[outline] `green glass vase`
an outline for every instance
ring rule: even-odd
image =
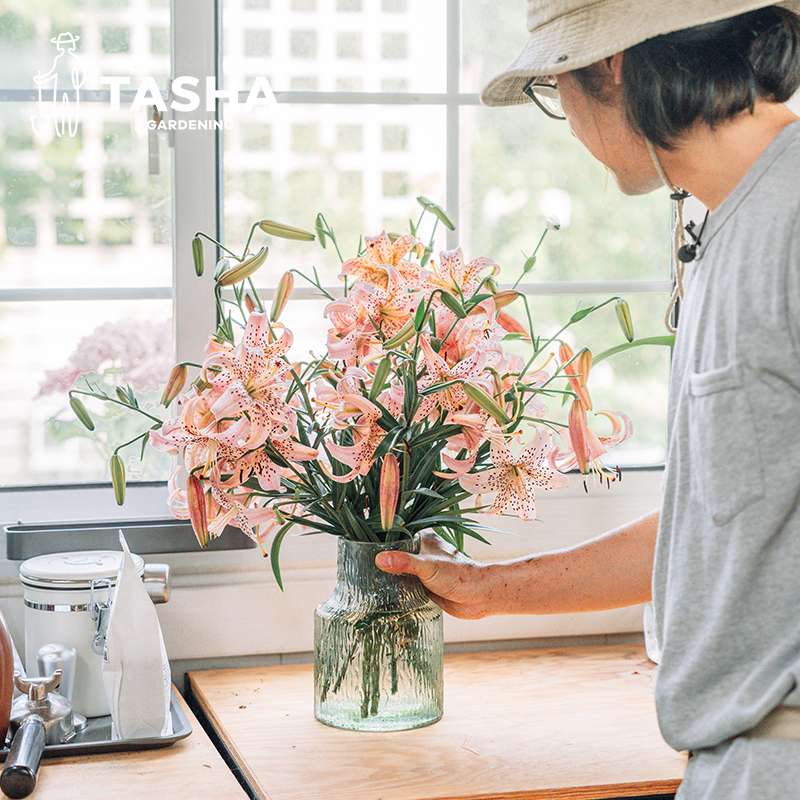
[[[374,563],[375,555],[382,550],[418,551],[418,539],[384,543],[360,542],[340,538],[338,545],[337,580],[332,596],[315,610],[315,715],[318,720],[333,727],[364,731],[394,731],[421,727],[436,722],[443,714],[443,630],[441,609],[429,600],[417,578],[405,575],[390,575],[379,570]]]

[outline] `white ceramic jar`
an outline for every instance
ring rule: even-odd
[[[73,711],[88,717],[104,716],[110,713],[102,677],[102,655],[93,651],[92,644],[98,624],[92,618],[91,603],[107,607],[113,599],[117,577],[123,554],[117,551],[81,551],[38,556],[24,561],[20,567],[20,578],[23,586],[25,641],[25,667],[30,676],[38,675],[37,654],[42,646],[53,643],[69,645],[77,651],[72,699]],[[140,576],[144,568],[143,558],[134,554],[133,559]]]

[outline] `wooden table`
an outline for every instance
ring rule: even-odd
[[[207,716],[259,798],[274,800],[460,800],[555,798],[578,800],[672,793],[677,790],[687,758],[673,751],[660,739],[652,697],[655,668],[638,645],[449,655],[445,659],[445,713],[443,719],[430,727],[395,733],[352,732],[327,727],[313,718],[313,673],[310,665],[189,672],[190,687],[197,707]]]
[[[36,787],[30,800],[86,800],[90,798],[122,800],[140,800],[147,798],[170,800],[246,800],[247,796],[193,715],[181,700],[183,707],[192,726],[192,734],[166,748],[95,755],[78,755],[67,758],[43,758],[39,769]]]

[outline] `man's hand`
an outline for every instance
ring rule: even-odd
[[[422,533],[421,538],[420,555],[397,551],[383,551],[376,556],[376,565],[387,573],[406,573],[416,575],[423,584],[430,598],[455,618],[477,619],[493,612],[487,607],[488,591],[488,565],[469,559],[434,533]]]
[[[430,598],[453,616],[465,619],[476,619],[495,614],[546,614],[569,613],[607,609],[645,602],[651,598],[651,583],[659,514],[655,511],[604,535],[564,550],[534,554],[501,562],[483,563],[469,559],[436,535],[428,533],[422,535],[419,555],[387,550],[376,556],[376,565],[386,572],[414,574],[421,580]]]

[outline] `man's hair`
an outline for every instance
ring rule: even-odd
[[[623,99],[629,123],[654,145],[672,150],[683,134],[697,122],[705,123],[712,128],[746,110],[753,111],[757,98],[779,103],[788,100],[800,86],[800,17],[785,9],[772,6],[727,19],[652,38],[625,51],[622,65]],[[587,92],[602,102],[607,97],[602,77],[594,66],[575,70],[576,77]]]

